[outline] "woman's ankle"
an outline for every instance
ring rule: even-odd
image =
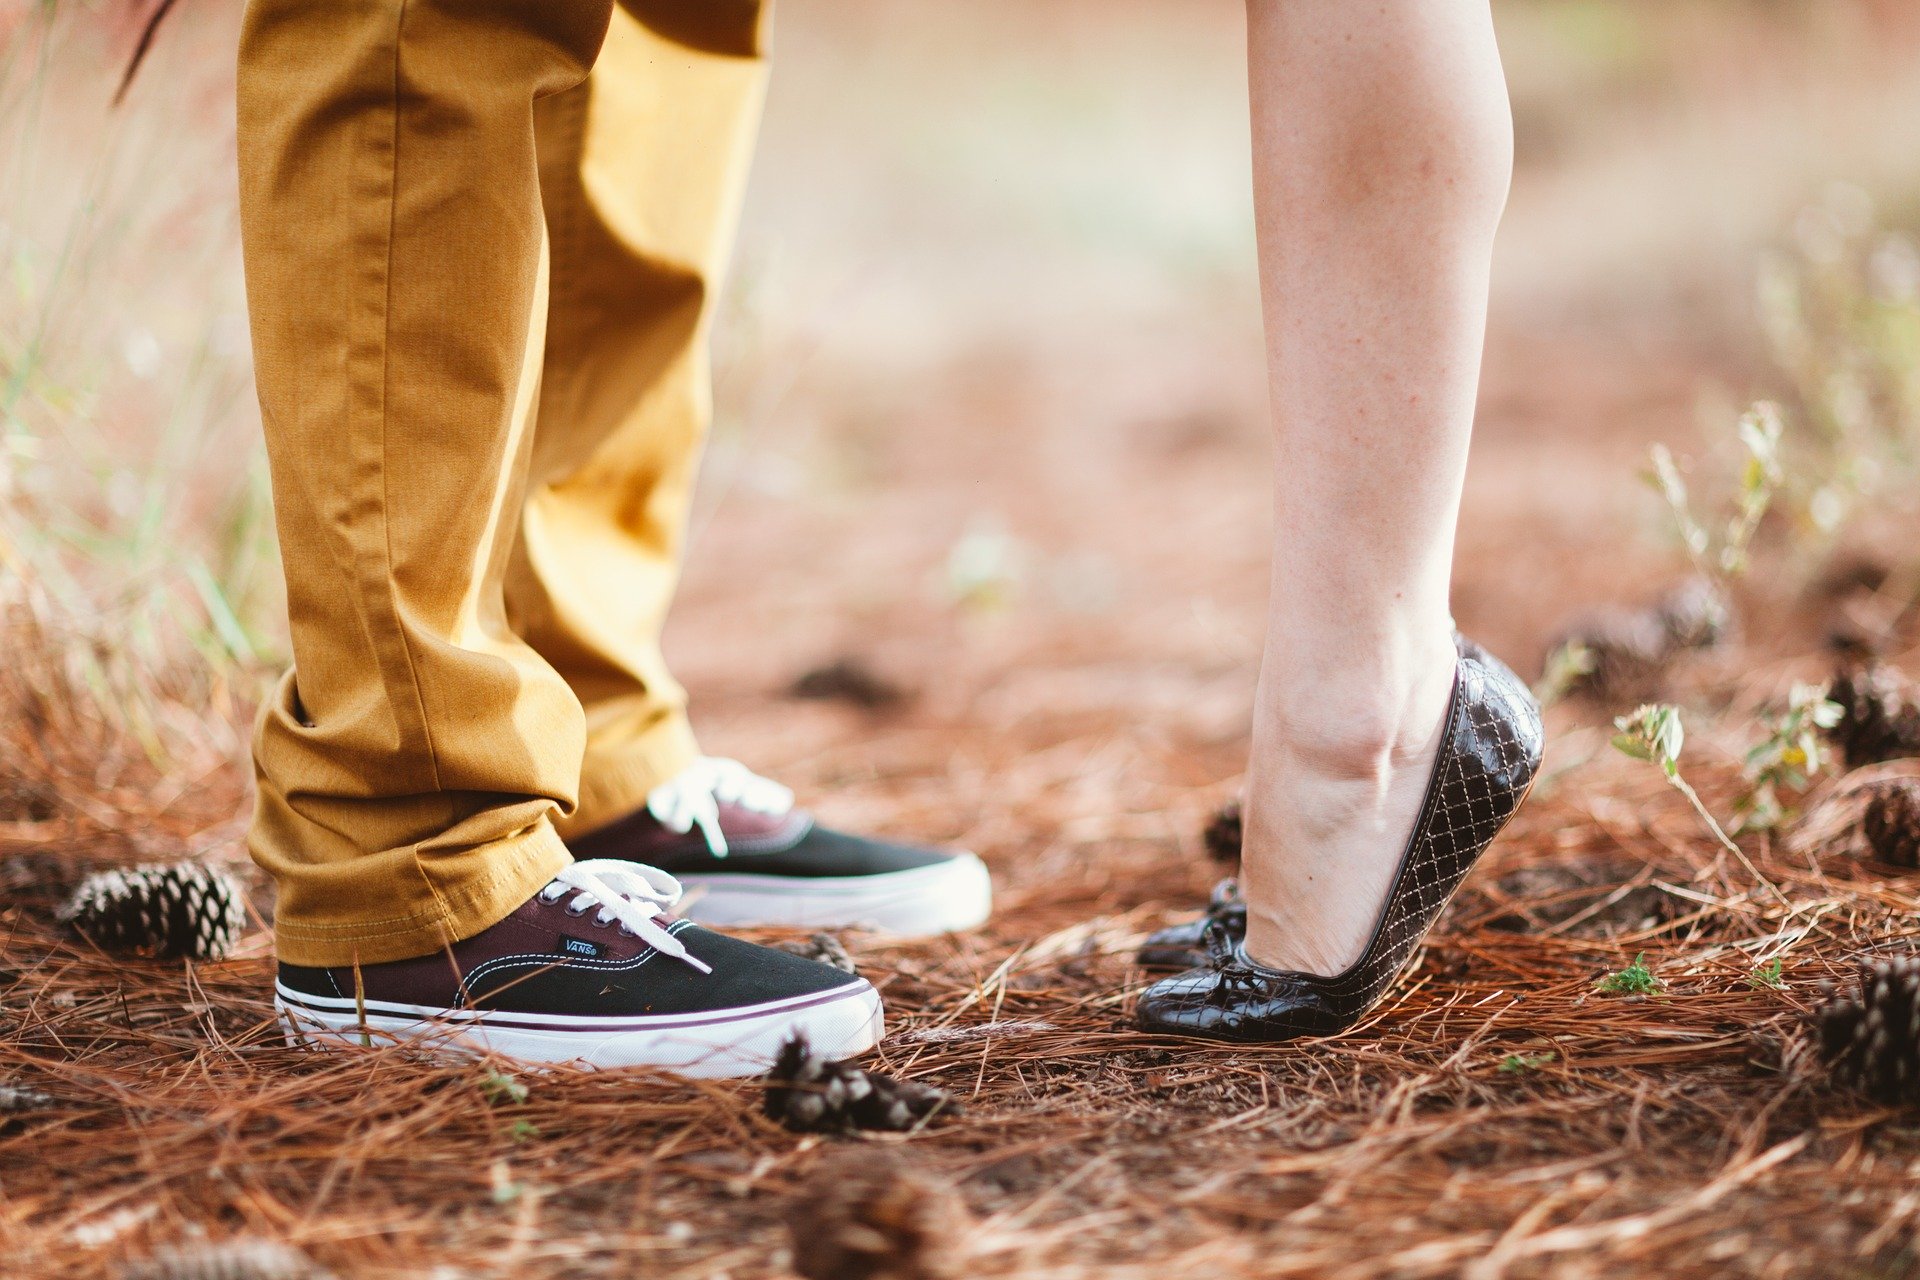
[[[1278,680],[1263,680],[1256,707],[1253,771],[1259,774],[1263,761],[1285,762],[1287,768],[1326,778],[1362,779],[1430,756],[1434,730],[1451,697],[1457,659],[1450,629],[1437,639],[1405,644],[1397,654],[1366,656],[1330,647],[1321,661],[1270,664],[1267,670],[1280,672]]]
[[[1263,705],[1247,787],[1242,885],[1249,909],[1248,953],[1261,964],[1331,975],[1358,957],[1387,893],[1445,735],[1456,664],[1450,631],[1441,660],[1396,663],[1386,676],[1355,680],[1350,669],[1320,675],[1321,698]]]

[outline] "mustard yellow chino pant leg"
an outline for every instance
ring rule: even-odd
[[[542,183],[553,252],[547,346],[529,495],[505,592],[512,626],[566,678],[586,710],[588,734],[577,810],[559,825],[563,835],[581,834],[640,807],[648,791],[690,763],[697,751],[684,713],[684,695],[663,664],[658,640],[677,577],[697,458],[711,416],[708,332],[721,273],[733,236],[764,91],[763,27],[767,10],[753,0],[623,0],[591,78],[577,89],[541,101],[536,110]]]
[[[255,743],[259,795],[250,848],[278,881],[277,950],[296,964],[373,963],[427,953],[500,920],[569,860],[554,823],[604,821],[692,754],[678,691],[659,664],[657,646],[704,409],[705,307],[744,153],[746,131],[700,125],[743,118],[758,101],[758,11],[735,3],[638,5],[609,32],[610,0],[252,0],[242,35],[239,106],[242,226],[258,377],[288,587],[294,666],[262,713]],[[601,104],[647,105],[588,76],[604,39],[615,55],[602,69],[665,75],[683,53],[712,61],[712,108],[703,118],[685,95],[670,101],[686,128],[708,127],[708,143]],[[562,332],[543,390],[551,272],[565,272]],[[707,239],[676,238],[671,209],[710,209]],[[653,157],[615,159],[614,126],[630,129]],[[603,816],[578,808],[587,759]],[[562,245],[550,259],[543,178]],[[635,197],[622,182],[681,180]],[[624,290],[627,282],[654,277],[651,293]]]

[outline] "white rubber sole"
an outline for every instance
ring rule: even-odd
[[[992,904],[991,880],[984,862],[971,853],[960,853],[938,864],[882,875],[813,878],[743,874],[689,874],[678,877],[688,892],[680,911],[698,923],[719,926],[779,926],[805,928],[863,928],[900,936],[928,936],[975,928],[990,916]]]
[[[289,1044],[330,1047],[407,1043],[462,1054],[495,1054],[531,1064],[564,1064],[596,1068],[649,1066],[697,1077],[743,1077],[765,1072],[791,1036],[803,1035],[816,1052],[836,1059],[870,1050],[882,1036],[883,1016],[878,992],[862,981],[827,991],[723,1011],[607,1018],[443,1009],[373,1001],[366,1002],[364,1022],[353,1001],[296,992],[276,984],[275,1004]]]

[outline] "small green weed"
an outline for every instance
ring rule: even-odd
[[[1778,406],[1762,401],[1740,418],[1737,431],[1744,456],[1737,489],[1716,530],[1710,531],[1694,513],[1689,493],[1678,463],[1665,445],[1654,445],[1651,455],[1651,466],[1644,478],[1666,501],[1683,544],[1699,573],[1722,584],[1746,573],[1752,539],[1786,477],[1779,454],[1784,425]]]
[[[1542,676],[1534,688],[1534,695],[1543,707],[1557,703],[1596,669],[1597,659],[1591,648],[1578,640],[1569,640],[1555,648],[1548,656]]]
[[[1534,1071],[1552,1062],[1556,1055],[1550,1052],[1535,1054],[1508,1054],[1499,1063],[1497,1069],[1501,1074],[1522,1074]]]
[[[1782,976],[1783,968],[1783,957],[1777,956],[1766,964],[1756,967],[1747,979],[1748,985],[1755,988],[1785,989],[1786,984]]]
[[[1641,952],[1632,963],[1618,972],[1603,977],[1597,985],[1600,991],[1611,994],[1651,994],[1658,990],[1660,981],[1645,964],[1645,955]]]
[[[1827,688],[1796,683],[1791,690],[1786,712],[1763,722],[1767,734],[1744,758],[1749,787],[1738,803],[1738,831],[1772,830],[1790,814],[1780,795],[1782,790],[1801,791],[1825,767],[1829,755],[1821,731],[1833,728],[1841,719],[1842,707],[1827,698]]]
[[[1758,870],[1745,853],[1729,836],[1680,772],[1679,759],[1684,743],[1684,729],[1679,708],[1669,704],[1644,704],[1629,715],[1615,718],[1616,733],[1611,745],[1626,755],[1657,764],[1667,782],[1684,796],[1723,848],[1730,852],[1755,879],[1785,905],[1791,906],[1776,885]]]
[[[529,1088],[514,1076],[496,1071],[483,1078],[480,1083],[480,1090],[490,1105],[498,1106],[524,1103],[529,1095]]]
[[[490,1180],[491,1198],[496,1205],[507,1205],[516,1201],[528,1191],[528,1186],[515,1179],[507,1160],[496,1160],[490,1170]]]

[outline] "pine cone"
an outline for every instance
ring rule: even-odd
[[[826,964],[851,974],[857,973],[856,964],[840,940],[836,936],[826,933],[815,933],[804,941],[789,941],[773,943],[775,948],[807,959]]]
[[[823,1163],[810,1177],[788,1212],[794,1270],[808,1280],[950,1280],[963,1272],[970,1215],[954,1191],[889,1154],[864,1148]]]
[[[1836,1083],[1887,1105],[1912,1105],[1920,1102],[1920,954],[1864,959],[1859,964],[1859,991],[1853,995],[1829,999],[1816,1013],[1820,1056]]]
[[[1655,607],[1654,613],[1660,623],[1669,647],[1673,649],[1699,649],[1711,647],[1721,642],[1731,628],[1732,608],[1723,591],[1708,578],[1694,576],[1667,593]]]
[[[1892,780],[1874,788],[1862,813],[1862,831],[1874,860],[1891,865],[1910,868],[1920,867],[1920,781],[1902,778]]]
[[[241,1239],[210,1245],[177,1247],[157,1250],[150,1258],[126,1265],[121,1274],[124,1280],[331,1280],[331,1273],[294,1248],[273,1241]]]
[[[1236,799],[1226,802],[1218,808],[1203,830],[1203,845],[1209,857],[1218,863],[1236,864],[1240,861],[1243,838],[1243,816],[1240,802]]]
[[[230,952],[246,927],[244,891],[227,872],[193,861],[100,872],[83,880],[60,915],[94,943],[108,949],[143,951],[162,958],[220,959]]]
[[[38,1090],[23,1086],[0,1083],[0,1116],[20,1115],[48,1109],[56,1103],[50,1095]]]
[[[64,854],[44,852],[10,853],[0,860],[0,891],[11,904],[29,903],[36,907],[49,907],[69,897],[81,877],[78,862]]]
[[[1841,718],[1831,731],[1832,740],[1839,747],[1849,768],[1920,755],[1920,699],[1916,699],[1912,681],[1892,667],[1876,665],[1842,669],[1833,680],[1827,697],[1842,707]]]
[[[843,1133],[859,1129],[905,1131],[938,1114],[957,1115],[959,1107],[945,1091],[919,1083],[867,1072],[850,1062],[828,1059],[812,1053],[804,1037],[789,1038],[764,1080],[767,1087],[762,1101],[765,1114],[797,1132]]]
[[[1576,645],[1591,659],[1591,669],[1572,686],[1606,702],[1636,702],[1652,697],[1659,689],[1675,651],[1666,622],[1654,611],[1635,609],[1611,608],[1590,616],[1569,629],[1552,648]]]
[[[803,673],[790,684],[788,691],[790,697],[807,700],[839,700],[867,710],[879,710],[893,707],[907,700],[907,694],[898,684],[879,674],[864,659],[849,655],[840,657]]]
[[[1572,682],[1568,691],[1583,691],[1605,702],[1642,702],[1657,696],[1674,661],[1684,651],[1709,648],[1723,642],[1732,627],[1732,608],[1722,589],[1707,578],[1693,577],[1674,587],[1649,608],[1607,607],[1575,622],[1550,648],[1550,652],[1572,645],[1586,652],[1592,668]]]

